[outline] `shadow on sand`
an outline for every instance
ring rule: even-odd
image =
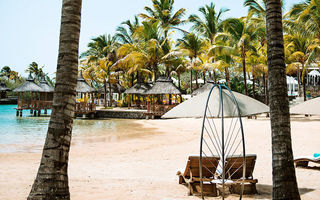
[[[252,194],[252,197],[254,197],[254,199],[272,199],[272,185],[258,184],[257,183],[257,188],[258,194],[253,196]],[[301,195],[314,191],[314,189],[306,188],[299,188],[299,191],[300,195]]]

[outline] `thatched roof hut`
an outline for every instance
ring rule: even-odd
[[[30,72],[28,79],[27,77],[26,83],[25,81],[22,85],[21,85],[13,90],[13,92],[41,92],[42,90],[42,88],[37,85],[34,81],[33,77],[32,76]]]
[[[116,84],[111,84],[111,93],[122,93],[126,91],[126,90],[123,86],[118,83],[114,83]],[[104,87],[103,87],[99,89],[99,92],[104,94],[105,92]],[[108,94],[109,92],[109,88],[108,84],[106,88],[107,92]]]
[[[92,87],[88,85],[82,75],[82,71],[80,71],[80,75],[77,80],[77,85],[76,92],[81,93],[89,93],[97,91]]]
[[[211,89],[214,84],[214,82],[212,81],[206,81],[208,82],[201,87],[193,92],[192,95],[194,95],[194,96],[207,91]]]
[[[150,84],[146,83],[136,83],[135,85],[128,89],[123,93],[128,94],[133,94],[144,95],[152,86]]]
[[[5,83],[0,83],[0,92],[13,91],[11,89],[7,87]]]
[[[52,93],[54,92],[54,88],[48,85],[48,84],[44,77],[43,77],[39,85],[42,89],[41,93],[42,92],[48,93]]]
[[[149,95],[164,94],[173,94],[180,95],[181,93],[179,89],[174,85],[172,79],[170,78],[166,78],[160,77],[155,83],[150,90],[148,90],[145,94]]]

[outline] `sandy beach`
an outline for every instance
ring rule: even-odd
[[[171,120],[132,120],[132,126],[139,127],[132,132],[130,126],[123,130],[123,134],[112,137],[102,133],[73,137],[69,165],[69,173],[71,200],[102,199],[117,200],[122,199],[139,200],[143,199],[164,200],[199,199],[199,197],[188,196],[188,189],[184,186],[178,184],[177,170],[184,169],[189,154],[198,154],[201,123],[201,119],[173,119]],[[31,151],[37,147],[27,146],[25,151],[10,153],[0,153],[0,200],[9,200],[26,199],[37,172],[42,151]],[[243,119],[246,141],[247,153],[257,154],[257,160],[254,172],[254,178],[258,179],[258,195],[248,195],[243,199],[270,199],[272,187],[271,166],[271,142],[270,123],[269,119],[263,117],[256,119]],[[320,153],[320,118],[313,118],[295,117],[291,122],[294,157],[314,154],[312,153]],[[296,173],[301,196],[304,200],[315,200],[320,198],[320,165],[310,164],[311,168],[297,168]],[[230,199],[237,199],[236,195],[230,196]],[[220,199],[212,197],[206,199]]]

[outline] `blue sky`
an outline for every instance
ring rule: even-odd
[[[7,65],[24,76],[26,76],[25,70],[31,62],[35,61],[41,66],[45,65],[44,71],[49,73],[51,77],[56,70],[57,60],[59,33],[60,29],[61,7],[62,1],[52,0],[0,0],[0,68]],[[128,19],[133,19],[133,16],[143,11],[144,6],[151,6],[151,0],[83,0],[82,11],[82,18],[80,40],[80,53],[86,50],[86,47],[91,38],[105,33],[114,34],[117,26],[122,22]],[[187,16],[194,13],[198,15],[198,8],[214,1],[217,9],[224,8],[230,8],[229,12],[225,14],[225,17],[238,17],[245,16],[248,9],[242,6],[243,0],[175,0],[175,9],[183,8],[187,9]],[[301,2],[301,0],[287,0],[286,8],[291,7],[293,3]]]

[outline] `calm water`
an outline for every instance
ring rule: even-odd
[[[49,116],[39,117],[35,117],[31,116],[29,111],[27,110],[23,112],[23,117],[16,117],[15,109],[16,105],[0,105],[0,152],[30,151],[37,151],[42,149],[48,126],[49,120]],[[77,138],[95,136],[101,136],[105,142],[118,140],[124,137],[132,136],[140,134],[144,132],[139,125],[135,124],[133,120],[109,119],[101,120],[77,119],[74,121],[73,134],[73,138]],[[128,128],[130,128],[130,133],[127,132]],[[31,148],[37,148],[32,150]]]

